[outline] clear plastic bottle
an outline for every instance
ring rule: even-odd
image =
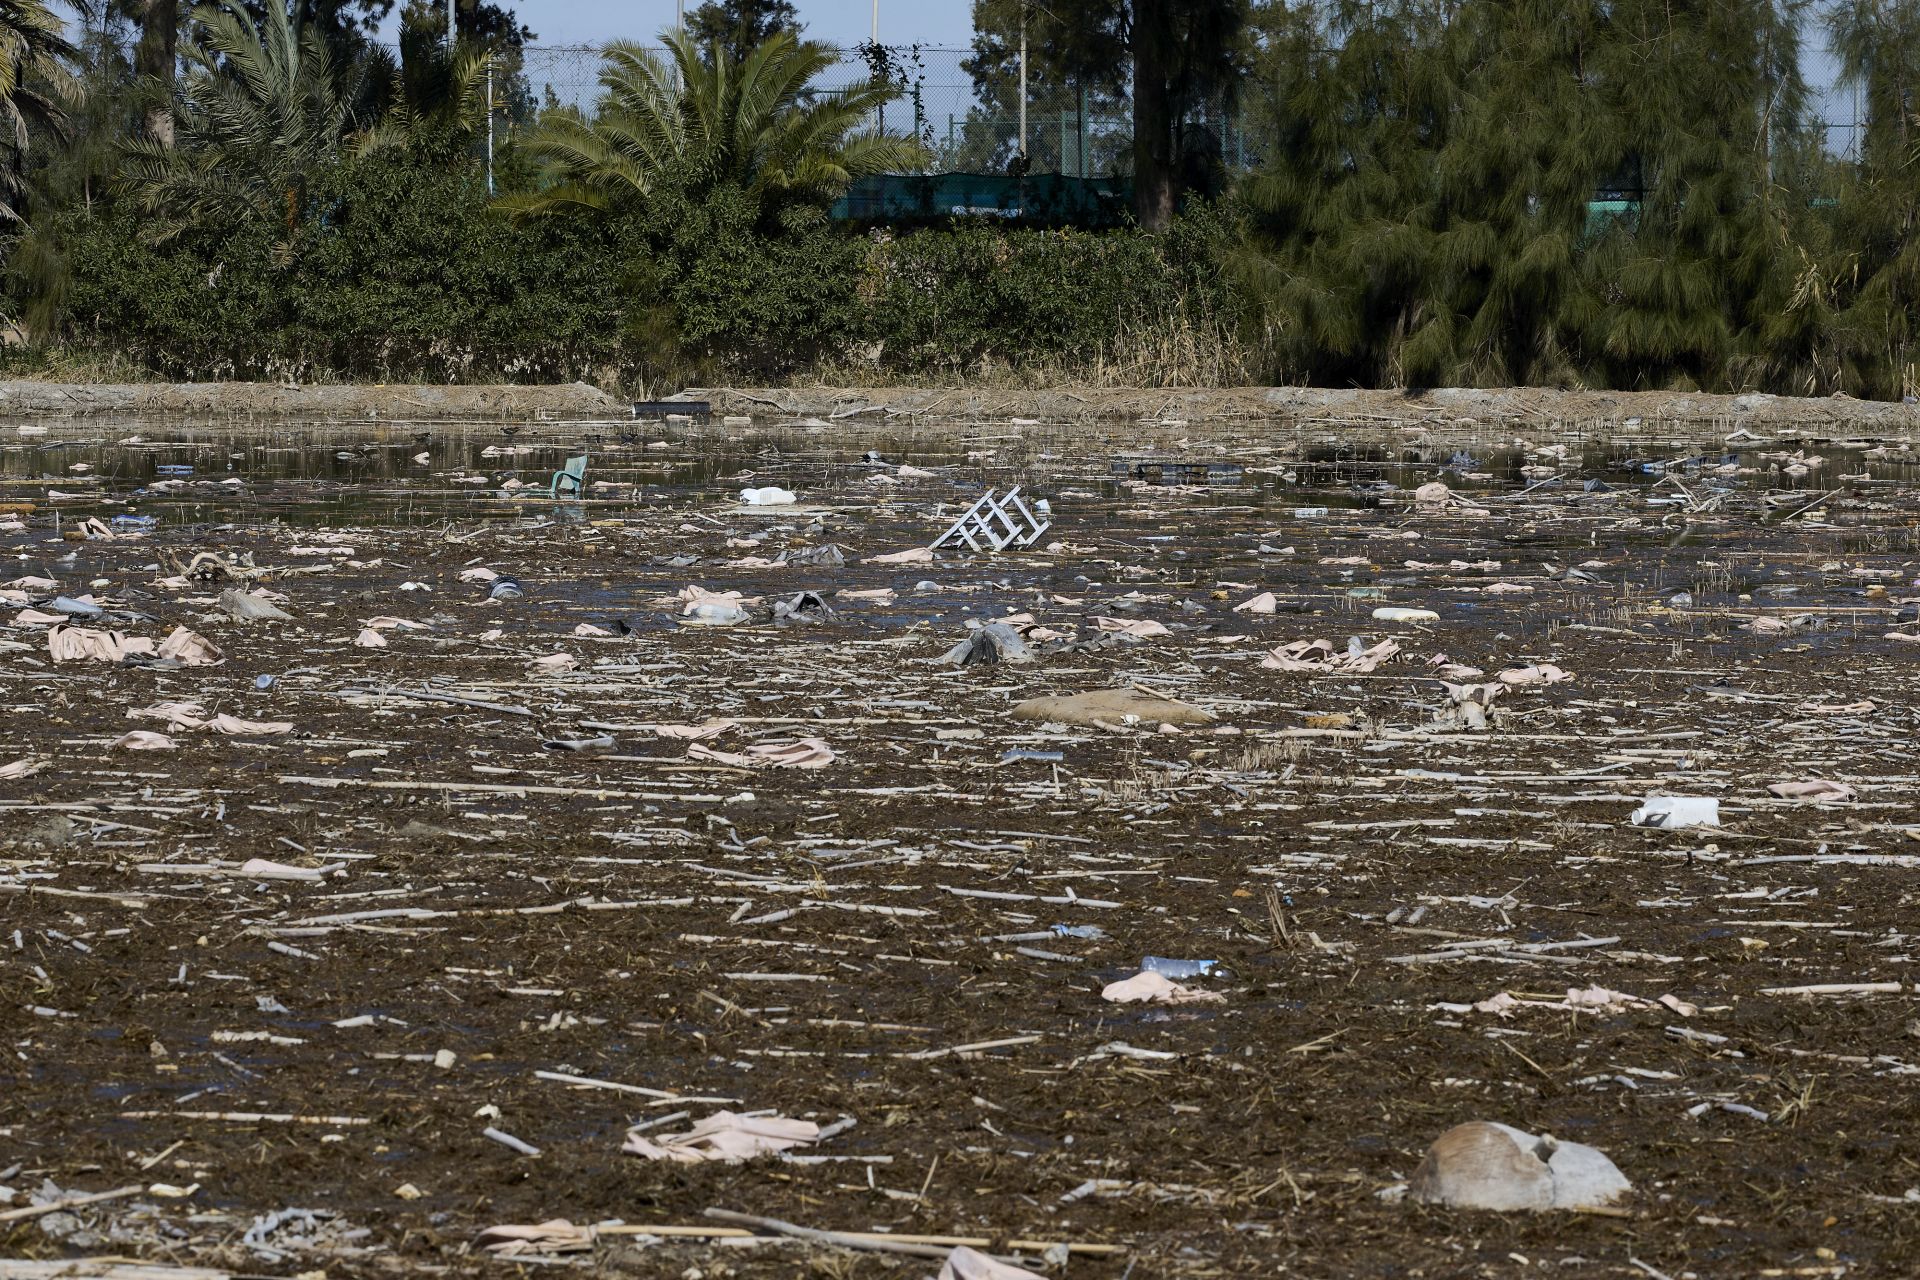
[[[1149,955],[1143,958],[1140,969],[1144,972],[1155,972],[1171,980],[1180,980],[1214,975],[1222,971],[1217,960],[1191,960],[1162,957]]]

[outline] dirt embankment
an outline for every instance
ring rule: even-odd
[[[545,386],[301,385],[243,382],[118,384],[0,381],[0,419],[115,416],[186,418],[242,418],[374,420],[470,420],[564,418],[605,418],[630,414],[631,402],[584,383]]]
[[[709,401],[714,414],[836,419],[888,418],[1027,419],[1044,422],[1265,420],[1295,425],[1368,423],[1485,432],[1508,424],[1606,430],[1611,439],[1698,429],[1786,434],[1813,440],[1863,436],[1910,438],[1920,433],[1920,405],[1835,397],[1813,399],[1750,394],[1736,396],[1662,392],[1591,392],[1537,388],[1437,389],[1420,392],[1286,387],[1194,388],[939,388],[905,387],[692,388],[678,398]],[[115,384],[0,381],[0,420],[117,417],[274,420],[303,422],[604,420],[629,416],[632,400],[583,383],[543,386],[297,385],[242,382]]]
[[[1543,388],[1437,389],[1422,392],[1288,387],[1147,389],[1133,388],[992,389],[891,387],[720,389],[688,393],[711,398],[715,413],[850,417],[863,412],[942,417],[1030,417],[1052,421],[1153,418],[1375,421],[1427,425],[1491,425],[1509,421],[1608,424],[1729,424],[1761,429],[1796,428],[1814,436],[1907,433],[1920,426],[1920,405],[1835,397],[1812,399],[1755,394],[1717,395],[1688,393],[1571,391]]]

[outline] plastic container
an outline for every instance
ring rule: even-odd
[[[1634,825],[1671,829],[1702,825],[1716,827],[1720,825],[1718,798],[1703,797],[1649,796],[1631,816],[1630,820]]]
[[[745,609],[728,600],[705,600],[694,605],[678,619],[682,624],[717,626],[735,625],[748,620],[750,616]]]
[[[1221,971],[1218,960],[1193,960],[1169,958],[1149,955],[1144,957],[1141,963],[1141,971],[1158,973],[1172,981],[1211,976]]]

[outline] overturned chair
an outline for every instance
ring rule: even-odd
[[[1030,546],[1050,529],[1051,521],[1037,517],[1020,497],[1020,490],[1017,486],[1002,496],[996,496],[996,490],[988,489],[932,546],[936,548],[964,544],[976,552],[984,550],[1002,551],[1012,547],[1024,548]]]
[[[582,496],[584,487],[584,475],[589,459],[588,455],[581,455],[568,458],[564,469],[553,473],[550,489],[550,497],[557,500],[562,494],[562,489],[570,489],[571,495],[576,498]]]

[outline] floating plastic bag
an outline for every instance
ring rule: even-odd
[[[1629,818],[1634,825],[1673,829],[1699,825],[1720,826],[1718,803],[1716,798],[1650,796]]]
[[[761,506],[792,505],[797,501],[797,495],[791,491],[775,486],[767,486],[756,489],[744,489],[740,491],[740,500],[744,505]]]

